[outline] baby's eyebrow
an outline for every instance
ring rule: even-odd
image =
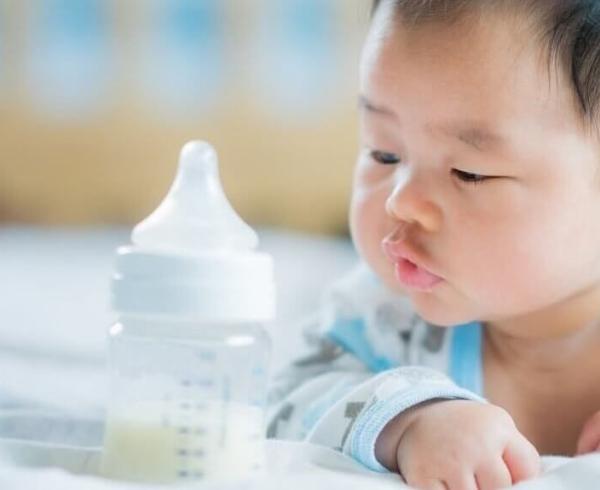
[[[358,100],[358,104],[359,108],[365,109],[369,112],[396,117],[396,114],[390,109],[386,107],[380,106],[370,101],[367,97],[363,95],[359,95]]]
[[[505,137],[488,126],[479,122],[473,121],[451,121],[443,124],[434,126],[428,125],[429,130],[442,132],[448,136],[456,138],[471,147],[479,151],[491,151],[506,146],[507,142]]]
[[[494,131],[488,124],[478,121],[458,120],[456,121],[450,121],[435,125],[430,124],[426,126],[430,132],[441,133],[459,140],[474,149],[481,152],[492,151],[507,146],[507,139],[498,132]],[[358,98],[358,106],[363,109],[371,113],[388,116],[397,119],[397,114],[390,108],[373,103],[365,96],[362,93]]]

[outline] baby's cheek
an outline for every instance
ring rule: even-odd
[[[381,202],[368,193],[355,194],[352,199],[350,218],[350,229],[353,241],[358,252],[362,259],[366,261],[377,274],[381,275],[387,267],[388,264],[381,247],[382,240],[392,229],[385,211],[384,203]]]
[[[471,305],[474,314],[492,315],[511,312],[522,307],[529,286],[523,284],[523,272],[527,265],[527,258],[510,252],[506,243],[501,240],[465,240],[450,242],[444,250],[448,253],[442,258],[443,266],[448,282],[464,296]],[[475,233],[468,236],[485,237],[485,233]]]
[[[377,232],[377,213],[372,203],[364,196],[355,196],[353,199],[350,222],[352,238],[359,254],[368,261],[373,260],[374,246],[378,239]]]
[[[554,272],[548,257],[542,251],[535,254],[528,251],[511,250],[505,245],[504,250],[499,250],[493,259],[479,265],[472,285],[474,293],[479,296],[479,301],[485,309],[498,315],[515,315],[528,313],[547,306],[558,300],[562,293],[565,284]]]

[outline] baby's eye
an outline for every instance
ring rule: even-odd
[[[452,173],[460,180],[466,183],[474,184],[478,184],[493,177],[467,172],[456,169],[452,169]]]
[[[392,165],[400,162],[400,158],[396,154],[389,152],[382,151],[376,150],[372,150],[370,153],[371,158],[378,163],[386,165]]]

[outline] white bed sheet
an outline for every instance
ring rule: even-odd
[[[108,307],[108,288],[115,248],[128,241],[128,230],[117,228],[65,230],[15,227],[0,227],[0,408],[41,406],[65,409],[78,413],[93,413],[103,409],[106,400],[105,351],[105,332],[115,317]],[[300,321],[315,311],[324,287],[354,264],[357,256],[348,240],[309,236],[273,230],[259,230],[263,249],[274,255],[279,296],[277,320],[269,327],[275,343],[274,369],[278,369],[300,351]],[[273,476],[243,487],[266,489],[273,488],[325,490],[341,488],[399,489],[402,485],[393,475],[382,476],[372,473],[337,453],[315,446],[296,446],[292,444],[273,452],[271,464],[279,469]],[[137,488],[74,475],[56,469],[36,470],[5,466],[0,468],[0,488],[33,490],[50,488],[95,490]],[[519,490],[600,489],[600,453],[571,460],[545,460],[548,467],[562,464],[539,479],[516,486]],[[215,487],[237,490],[240,486]]]
[[[267,456],[268,466],[266,475],[253,480],[235,483],[196,483],[192,485],[177,485],[168,488],[180,489],[191,488],[198,490],[278,490],[282,488],[289,490],[328,490],[342,488],[346,490],[401,490],[410,488],[395,474],[373,472],[335,451],[311,444],[280,441],[267,441]],[[0,461],[0,487],[4,490],[45,490],[49,488],[65,490],[136,490],[158,488],[154,486],[108,481],[97,477],[77,475],[55,468],[25,469],[12,466],[2,466]],[[511,487],[520,490],[595,490],[599,488],[600,478],[600,453],[572,459],[566,458],[544,458],[544,474],[536,479],[527,481]],[[87,457],[86,466],[92,472],[97,465],[99,460],[97,456]]]

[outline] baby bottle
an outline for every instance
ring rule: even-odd
[[[106,477],[153,483],[182,483],[198,480],[244,479],[257,474],[264,468],[264,426],[270,342],[263,325],[274,318],[274,286],[272,257],[254,250],[259,242],[254,231],[239,218],[225,197],[220,184],[216,153],[208,143],[194,141],[183,146],[175,180],[165,199],[151,215],[135,227],[132,234],[132,245],[119,248],[112,283],[112,305],[119,318],[109,331],[109,366],[111,386],[101,470]]]

